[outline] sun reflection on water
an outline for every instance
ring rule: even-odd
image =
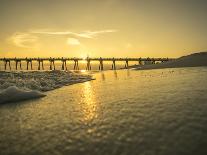
[[[97,112],[97,105],[95,93],[92,87],[90,82],[86,82],[85,84],[84,82],[83,99],[83,116],[84,122],[88,122],[93,120],[93,119],[97,118],[98,113]]]

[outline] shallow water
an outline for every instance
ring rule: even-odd
[[[61,154],[108,155],[118,154],[129,155],[133,155],[137,154],[146,155],[181,155],[190,154],[194,155],[207,154],[207,81],[207,67],[200,67],[198,68],[190,68],[170,69],[139,71],[128,70],[108,71],[93,74],[96,80],[64,87],[48,92],[46,97],[36,100],[3,105],[0,106],[0,154]]]

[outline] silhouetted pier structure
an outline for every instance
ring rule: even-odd
[[[4,64],[4,69],[6,70],[8,66],[11,71],[11,61],[15,62],[15,68],[17,71],[18,67],[18,63],[19,64],[19,68],[22,69],[22,61],[26,62],[26,69],[28,70],[30,66],[31,71],[33,68],[33,62],[37,62],[38,64],[38,70],[44,70],[44,62],[46,62],[46,61],[50,63],[50,70],[55,70],[55,63],[56,61],[60,61],[62,62],[62,66],[61,69],[63,70],[67,70],[67,61],[73,61],[74,63],[74,70],[79,70],[79,61],[86,61],[86,70],[91,70],[91,62],[94,61],[98,61],[99,63],[99,70],[103,70],[104,68],[104,62],[112,62],[112,69],[115,70],[116,70],[116,63],[117,61],[126,63],[125,64],[125,68],[128,68],[129,66],[129,61],[137,61],[139,65],[142,65],[144,61],[152,64],[154,64],[157,62],[164,62],[173,60],[175,59],[167,58],[125,58],[101,58],[103,57],[97,58],[89,58],[91,57],[83,58],[63,58],[65,57],[59,58],[53,58],[49,57],[51,58],[0,58],[0,62],[3,62]]]

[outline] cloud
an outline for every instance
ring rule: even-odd
[[[110,29],[108,30],[92,31],[85,31],[78,33],[70,31],[55,31],[39,30],[34,30],[30,31],[31,33],[38,34],[54,35],[71,35],[77,37],[86,38],[91,39],[98,36],[100,34],[108,33],[117,32],[117,30]]]
[[[55,31],[41,30],[32,30],[28,32],[35,34],[40,34],[53,35],[65,35],[76,34],[74,32],[66,31]]]
[[[80,45],[80,43],[78,39],[74,38],[68,38],[67,40],[67,44],[75,46],[78,45]]]
[[[28,33],[18,33],[20,32],[13,34],[9,39],[9,41],[13,42],[14,44],[15,45],[19,47],[28,48],[30,48],[34,46],[37,41],[38,37]]]
[[[102,30],[98,31],[86,31],[79,33],[74,34],[79,37],[88,38],[90,39],[95,37],[100,34],[108,33],[117,32],[117,30]]]
[[[111,29],[102,30],[96,31],[89,31],[91,30],[79,32],[65,31],[53,31],[45,29],[40,29],[42,30],[32,30],[24,32],[17,32],[12,35],[9,39],[9,41],[10,41],[16,46],[24,48],[34,48],[37,44],[38,39],[41,38],[41,35],[52,35],[67,36],[67,40],[66,41],[68,45],[79,45],[81,44],[78,38],[82,38],[91,39],[98,37],[98,36],[103,34],[117,32],[117,30]]]

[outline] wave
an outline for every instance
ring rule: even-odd
[[[1,92],[0,93],[0,104],[12,102],[15,102],[25,100],[31,99],[38,98],[46,96],[46,95],[36,90],[26,90],[20,89],[15,86],[11,86],[5,89]]]

